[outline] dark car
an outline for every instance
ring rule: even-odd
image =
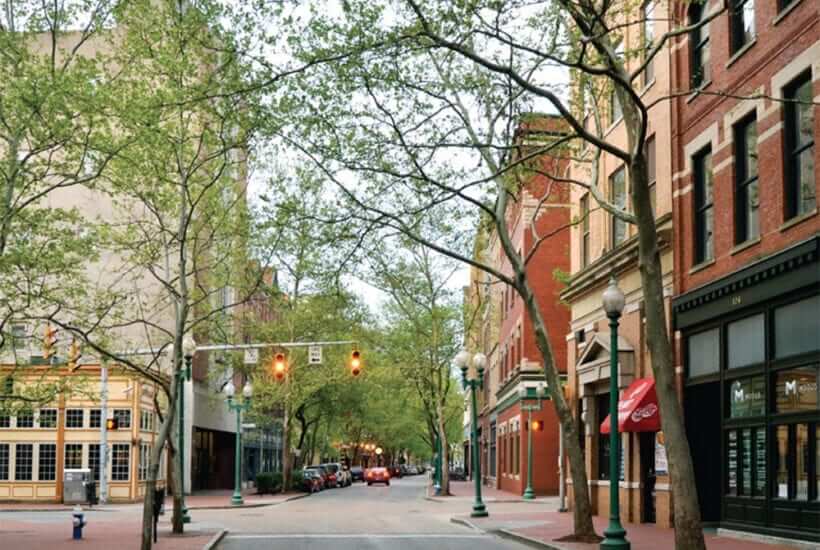
[[[365,476],[364,469],[359,466],[354,466],[350,468],[352,482],[359,481],[365,481]]]
[[[303,470],[303,474],[302,489],[310,493],[318,492],[324,489],[324,480],[321,474],[318,470],[308,468],[308,469]]]
[[[368,486],[370,486],[374,483],[383,483],[388,486],[390,485],[390,480],[391,476],[387,468],[383,467],[374,467],[366,470],[365,474],[365,478]]]
[[[450,480],[457,481],[462,481],[466,480],[466,476],[465,472],[463,468],[458,467],[456,468],[451,468],[449,471],[449,476]]]
[[[388,471],[391,477],[396,478],[401,478],[402,474],[400,466],[396,464],[395,464],[388,467]]]

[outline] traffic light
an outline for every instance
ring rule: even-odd
[[[55,355],[56,351],[54,348],[57,341],[57,329],[52,327],[50,325],[46,325],[44,332],[43,345],[43,356],[46,361],[49,362],[51,358]]]
[[[68,363],[68,368],[72,371],[76,370],[79,366],[78,362],[81,355],[81,347],[79,343],[75,338],[72,342],[69,348],[67,365]]]
[[[106,427],[107,431],[118,430],[119,426],[119,419],[116,417],[112,418],[110,418],[106,420]]]
[[[355,377],[359,375],[361,371],[361,362],[360,353],[357,349],[351,352],[350,368],[351,374]]]
[[[543,431],[543,427],[544,425],[543,421],[536,420],[532,420],[532,430],[535,431]]]
[[[280,352],[275,355],[273,363],[273,374],[274,378],[278,381],[282,381],[285,377],[287,370],[287,363],[284,354]]]

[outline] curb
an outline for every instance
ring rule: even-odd
[[[488,533],[474,524],[468,520],[454,516],[450,518],[450,522],[456,524],[461,525],[476,531],[482,534]]]
[[[517,541],[532,547],[553,550],[565,550],[560,546],[555,546],[541,540],[530,537],[504,528],[493,531],[499,535],[499,536]]]
[[[205,545],[202,550],[211,550],[225,537],[228,532],[228,529],[222,529],[212,537]]]
[[[189,510],[215,510],[224,509],[229,510],[264,507],[269,506],[273,506],[296,500],[310,496],[309,493],[296,495],[280,500],[268,502],[248,504],[244,504],[240,506],[226,505],[198,506],[188,507]]]

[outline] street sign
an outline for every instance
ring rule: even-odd
[[[256,424],[254,423],[242,423],[241,428],[244,430],[251,430],[256,428]]]
[[[321,364],[322,360],[322,346],[309,346],[308,350],[309,354],[309,364]]]
[[[259,359],[259,350],[256,348],[249,348],[244,350],[244,364],[257,364]]]

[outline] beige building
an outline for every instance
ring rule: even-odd
[[[571,199],[578,221],[571,231],[571,280],[560,296],[571,307],[571,331],[566,335],[570,393],[583,424],[587,470],[594,513],[607,515],[609,507],[609,436],[600,434],[600,425],[609,412],[609,322],[602,309],[601,297],[610,277],[614,276],[626,296],[626,307],[620,320],[619,339],[619,386],[622,391],[640,379],[653,379],[646,345],[641,284],[638,268],[637,229],[600,209],[587,189],[573,185]],[[629,522],[654,522],[667,527],[671,522],[669,482],[660,454],[656,459],[656,441],[663,436],[652,432],[624,432],[622,436],[623,475],[620,482],[621,518]],[[673,286],[672,225],[671,136],[672,104],[662,100],[649,110],[647,150],[651,187],[659,236],[665,296],[671,297]],[[600,158],[598,189],[611,202],[629,210],[629,172],[620,159],[603,151]],[[646,23],[624,27],[626,44],[635,52],[645,40],[666,32],[669,27],[668,5],[662,1],[643,3],[644,17],[636,16],[632,20],[646,19]],[[647,105],[670,91],[671,49],[664,47],[640,82],[641,96]],[[626,150],[627,136],[617,103],[611,97],[600,106],[603,139]],[[589,177],[589,165],[575,163],[571,168],[572,177],[584,180]],[[591,107],[581,114],[588,128],[592,128],[594,117]],[[593,156],[588,145],[581,151],[589,160]],[[634,59],[627,63],[635,69],[642,60]],[[588,99],[579,105],[591,105]]]

